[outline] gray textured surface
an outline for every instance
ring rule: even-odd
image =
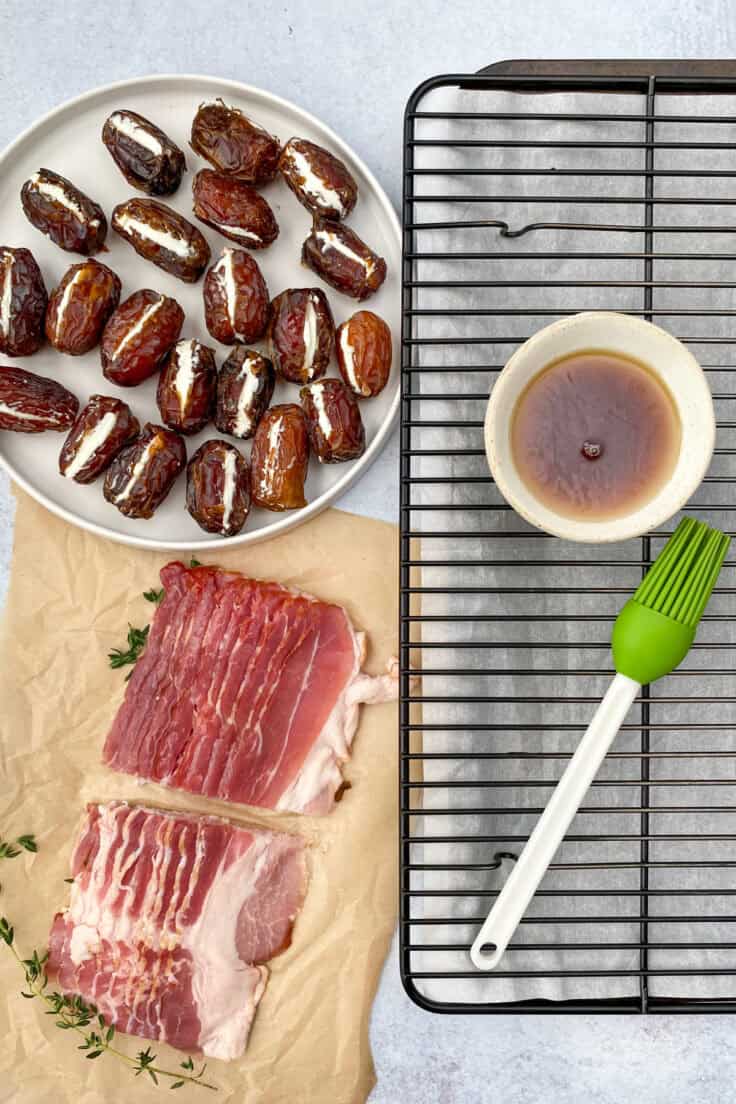
[[[726,0],[597,0],[497,0],[491,5],[482,0],[397,4],[387,0],[229,5],[213,0],[205,5],[188,0],[93,6],[78,0],[55,4],[0,1],[0,147],[50,107],[94,85],[150,72],[208,72],[247,81],[286,96],[324,119],[355,146],[397,203],[400,186],[401,112],[410,90],[425,77],[444,71],[473,70],[493,60],[514,56],[660,56],[723,57],[736,54],[736,9]],[[736,1063],[733,1020],[722,1017],[665,1017],[648,1020],[618,1017],[488,1018],[431,1017],[411,1005],[401,991],[395,957],[390,957],[373,1017],[372,1034],[379,1081],[370,1104],[476,1104],[497,1099],[507,1104],[677,1104],[732,1100]],[[396,519],[396,441],[341,506],[375,516]],[[0,476],[0,599],[5,590],[10,543],[11,508],[5,480]]]

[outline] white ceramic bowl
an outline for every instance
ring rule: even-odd
[[[702,481],[713,454],[716,426],[711,392],[702,368],[683,344],[661,328],[631,316],[609,312],[586,312],[558,321],[535,334],[514,353],[499,376],[489,399],[485,422],[485,445],[490,468],[498,489],[517,513],[531,524],[563,539],[592,543],[618,541],[638,536],[659,526],[684,506]],[[647,504],[630,513],[613,519],[587,521],[565,517],[541,503],[522,480],[514,465],[511,447],[511,422],[517,400],[532,379],[554,360],[585,349],[604,349],[644,362],[664,383],[675,401],[682,428],[681,449],[672,475]]]

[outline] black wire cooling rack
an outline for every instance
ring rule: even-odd
[[[499,971],[478,976],[467,955],[471,941],[587,723],[610,673],[609,638],[614,616],[673,528],[615,547],[566,545],[527,527],[497,495],[484,460],[482,426],[489,389],[511,351],[543,324],[582,309],[621,309],[661,324],[686,342],[705,368],[715,396],[719,427],[714,465],[688,510],[728,530],[733,528],[736,376],[736,62],[613,62],[508,62],[475,75],[438,77],[422,85],[409,100],[405,121],[401,462],[400,950],[402,979],[414,1001],[433,1011],[732,1011],[736,1000],[736,721],[734,687],[733,552],[686,666],[643,694],[570,830]]]

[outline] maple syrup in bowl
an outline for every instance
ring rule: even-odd
[[[490,397],[485,425],[486,449],[491,470],[499,490],[520,515],[538,527],[568,539],[595,542],[621,540],[654,529],[678,511],[698,488],[710,462],[716,437],[712,399],[705,375],[689,351],[672,335],[640,319],[606,312],[589,312],[559,321],[535,335],[514,353],[498,379]]]

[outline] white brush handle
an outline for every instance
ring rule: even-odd
[[[502,889],[470,950],[471,959],[477,968],[485,971],[494,969],[498,964],[526,909],[566,833],[585,795],[640,688],[640,684],[621,674],[617,674],[607,692]],[[482,950],[485,945],[493,945],[493,950]]]

